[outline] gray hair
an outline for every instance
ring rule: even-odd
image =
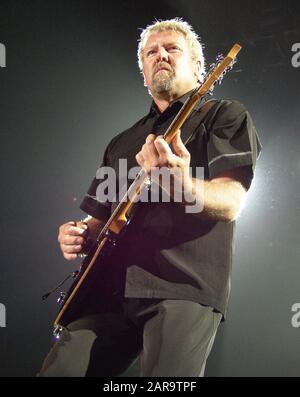
[[[138,58],[138,65],[141,72],[143,72],[143,51],[146,43],[150,35],[155,33],[162,32],[168,30],[172,30],[177,32],[182,33],[186,40],[191,52],[191,56],[193,61],[200,61],[200,65],[199,80],[201,81],[205,72],[205,61],[203,53],[203,45],[199,37],[191,25],[184,21],[180,18],[176,18],[168,20],[158,20],[149,25],[142,31],[138,44],[138,50],[137,54]]]

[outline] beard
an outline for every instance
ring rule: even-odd
[[[154,74],[152,82],[152,89],[158,94],[166,93],[172,91],[175,85],[175,76],[173,72],[171,71],[166,70],[162,70],[157,73]]]

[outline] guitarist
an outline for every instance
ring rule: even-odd
[[[133,126],[112,139],[105,152],[102,165],[119,171],[119,159],[126,159],[128,169],[138,165],[150,174],[154,167],[175,171],[168,194],[169,202],[143,203],[139,206],[127,232],[104,266],[102,279],[96,280],[86,312],[66,327],[46,358],[39,376],[121,376],[140,355],[140,376],[203,376],[207,360],[220,322],[225,319],[230,288],[230,278],[235,222],[253,178],[255,165],[260,152],[260,143],[250,115],[243,105],[228,100],[210,101],[201,100],[169,146],[162,136],[190,93],[203,79],[205,68],[202,47],[198,37],[189,24],[177,18],[172,20],[156,22],[142,31],[138,51],[138,60],[145,84],[153,100],[149,112]],[[81,205],[81,209],[89,215],[84,221],[69,221],[60,227],[58,239],[65,260],[74,260],[87,249],[90,242],[94,240],[113,211],[114,203],[99,197],[99,187],[104,181],[98,171]],[[192,197],[195,202],[202,203],[202,209],[193,213],[186,212],[187,200],[174,201],[175,181],[186,197]],[[197,166],[203,169],[204,182],[199,184],[194,172]],[[161,179],[151,178],[153,184],[159,185],[165,190]]]

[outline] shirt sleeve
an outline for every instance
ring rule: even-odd
[[[224,171],[231,170],[235,168],[247,167],[249,174],[246,184],[248,189],[250,186],[256,163],[261,150],[261,144],[255,127],[252,119],[249,113],[241,103],[234,101],[221,101],[221,104],[212,120],[208,129],[207,157],[208,161],[209,178],[212,179]]]
[[[106,183],[107,175],[102,176],[99,171],[105,167],[109,167],[108,154],[108,146],[105,151],[103,158],[102,163],[98,169],[95,176],[92,181],[92,182],[80,205],[80,209],[81,209],[88,214],[100,220],[105,222],[109,219],[111,212],[111,203],[107,198],[106,200],[98,194],[98,188],[101,183]]]

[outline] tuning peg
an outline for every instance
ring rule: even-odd
[[[216,66],[216,63],[212,63],[211,65],[210,63],[209,69],[207,75],[208,73],[208,75],[212,73]]]
[[[228,67],[228,70],[232,70],[233,67],[237,61],[236,57],[235,60],[234,58]]]

